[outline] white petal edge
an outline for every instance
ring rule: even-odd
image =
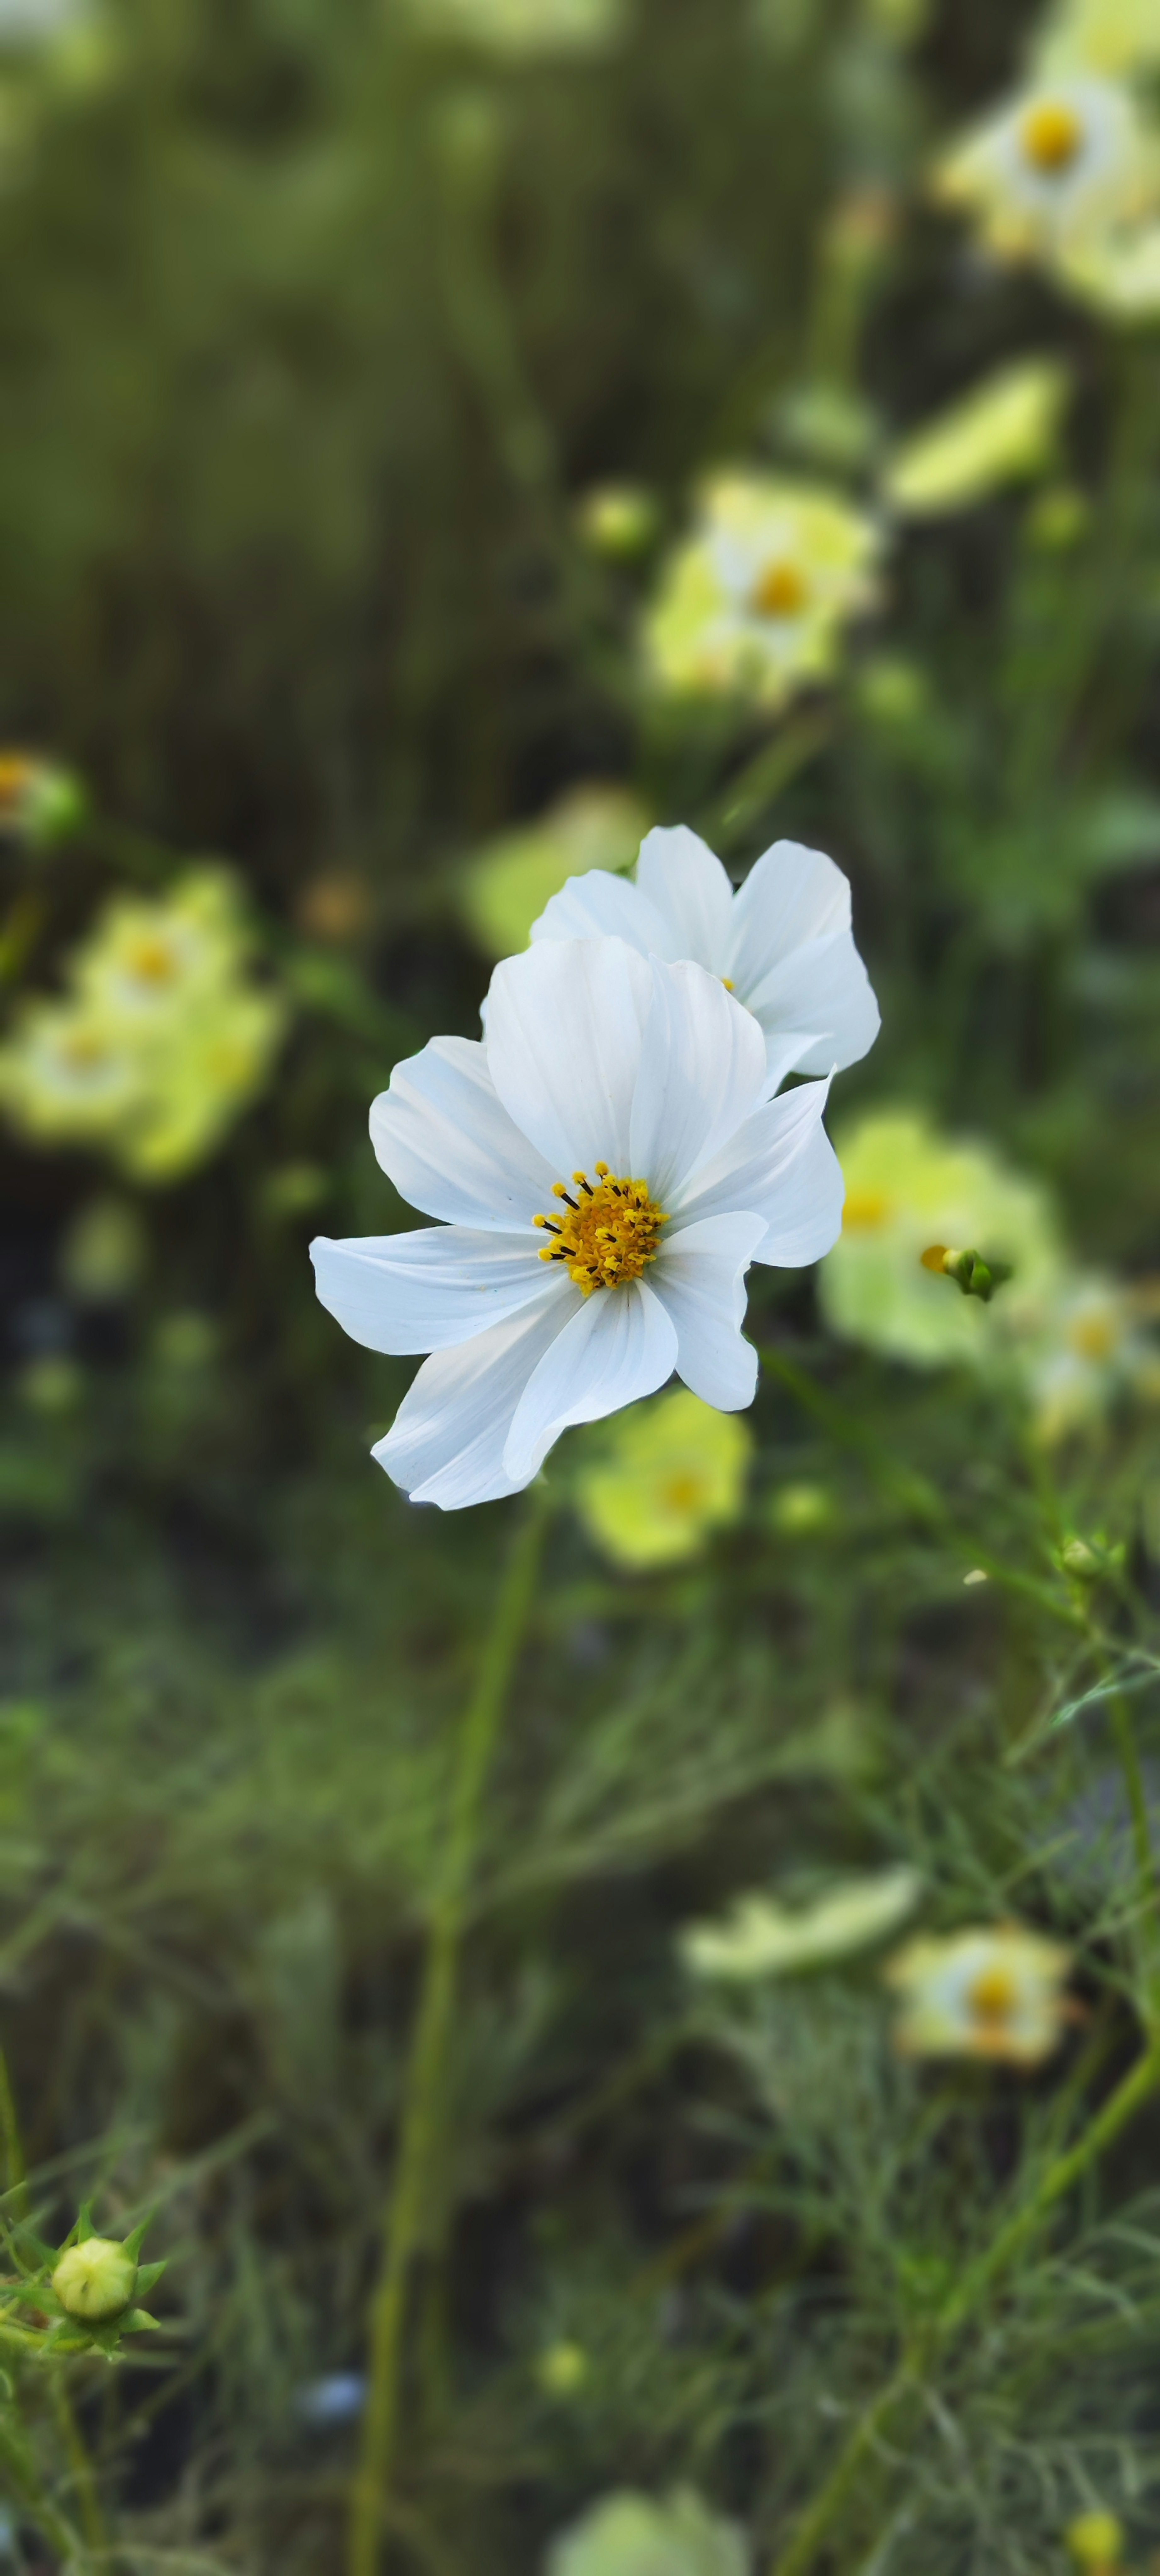
[[[766,1232],[753,1258],[773,1266],[798,1267],[810,1265],[830,1248],[840,1232],[844,1190],[840,1167],[821,1122],[830,1086],[827,1082],[806,1082],[760,1107],[719,1155],[697,1173],[680,1196],[673,1214],[689,1224],[706,1216],[746,1210],[765,1218]],[[671,1240],[677,1241],[680,1229],[674,1222]]]
[[[849,883],[843,872],[825,853],[789,840],[779,840],[758,858],[736,894],[732,910],[728,957],[723,968],[748,1001],[764,977],[805,944],[851,927],[851,897]]]
[[[516,1485],[527,1483],[555,1441],[569,1425],[598,1420],[659,1389],[671,1374],[677,1360],[678,1334],[662,1303],[642,1279],[613,1290],[594,1290],[547,1350],[528,1381],[515,1412],[504,1452],[504,1469]]]
[[[745,1274],[765,1231],[764,1220],[755,1214],[742,1213],[707,1218],[683,1228],[658,1260],[649,1281],[674,1323],[678,1336],[677,1371],[686,1385],[705,1402],[725,1412],[743,1409],[752,1402],[757,1383],[758,1355],[740,1332],[746,1308]]]
[[[807,943],[775,968],[744,998],[762,1026],[771,1052],[778,1038],[792,1030],[803,1035],[795,1069],[814,1075],[842,1069],[865,1057],[880,1028],[880,1012],[867,972],[849,930]],[[820,1032],[806,1043],[808,1032]]]
[[[654,954],[674,959],[681,954],[672,922],[634,883],[599,868],[568,879],[532,925],[531,940],[619,936],[644,955]]]
[[[425,1213],[448,1222],[501,1231],[528,1224],[533,1214],[543,1208],[557,1172],[547,1166],[498,1100],[483,1043],[453,1036],[434,1039],[417,1055],[395,1066],[388,1089],[372,1102],[369,1130],[376,1157],[405,1200]]]
[[[653,960],[651,1004],[631,1113],[629,1171],[648,1180],[651,1196],[664,1208],[681,1182],[719,1151],[758,1105],[766,1083],[767,1053],[763,1034],[755,1018],[727,992],[722,981],[693,962],[669,966]]]
[[[645,836],[638,860],[636,881],[639,889],[672,925],[674,944],[669,953],[674,957],[692,959],[719,976],[727,975],[734,899],[732,883],[720,860],[703,840],[686,826],[656,827]]]
[[[381,1238],[317,1239],[311,1247],[318,1298],[351,1338],[368,1348],[395,1356],[424,1353],[459,1345],[562,1287],[561,1273],[540,1261],[534,1241],[455,1226],[437,1226]]]
[[[513,1478],[504,1466],[504,1448],[518,1403],[539,1361],[582,1303],[581,1292],[567,1283],[560,1294],[496,1325],[467,1344],[431,1355],[421,1366],[389,1432],[372,1450],[373,1457],[414,1502],[429,1502],[444,1510],[460,1509],[511,1495],[530,1483],[536,1468]]]
[[[622,939],[543,941],[497,966],[489,989],[486,1054],[496,1092],[510,1116],[560,1180],[603,1159],[615,1173],[627,1174],[631,1107],[640,1063],[643,1031],[651,999],[652,975],[648,962]]]

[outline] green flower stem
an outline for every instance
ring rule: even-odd
[[[1019,1572],[987,1552],[959,1530],[937,1487],[911,1468],[902,1465],[806,1372],[775,1346],[764,1342],[760,1347],[761,1362],[838,1443],[861,1457],[890,1498],[935,1530],[973,1567],[981,1569],[1004,1589],[1033,1602],[1038,1609],[1072,1629],[1084,1629],[1087,1624],[1083,1610],[1046,1583]]]
[[[84,2564],[86,2553],[81,2537],[45,2494],[33,2469],[23,2440],[8,2411],[0,2408],[0,2461],[8,2494],[17,2501],[56,2552],[63,2568],[74,2567]]]
[[[970,2267],[933,2322],[917,2353],[908,2353],[892,2377],[858,2417],[829,2476],[802,2517],[785,2550],[773,2561],[769,2576],[807,2576],[863,2462],[908,2389],[918,2383],[922,2369],[959,2334],[1059,2200],[1077,2184],[1160,2085],[1160,2038],[1158,2034],[1104,2103],[1073,2148],[1053,2159],[1024,2203],[998,2231],[984,2253]]]
[[[359,2466],[353,2491],[348,2576],[376,2576],[398,2437],[401,2367],[412,2265],[423,2240],[427,2186],[436,2155],[455,2002],[460,1946],[469,1896],[483,1793],[510,1684],[526,1631],[541,1556],[548,1508],[542,1487],[538,1488],[510,1553],[473,1691],[462,1724],[442,1883],[433,1911],[408,2071],[395,2171],[385,2215],[382,2270],[371,2312],[370,2377]]]

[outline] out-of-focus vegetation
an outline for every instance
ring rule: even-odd
[[[413,1511],[367,1458],[409,1375],[347,1343],[312,1298],[307,1240],[410,1223],[366,1145],[367,1101],[434,1030],[473,1033],[490,966],[575,868],[627,865],[648,821],[692,823],[739,876],[777,834],[829,851],[847,873],[884,1028],[832,1102],[850,1189],[846,1231],[819,1277],[753,1271],[749,1326],[768,1364],[745,1426],[642,1410],[553,1454],[546,1550],[474,1869],[448,2084],[426,2183],[385,2548],[392,2567],[480,2576],[853,2576],[1143,2567],[1160,2540],[1154,2391],[1160,2333],[1156,1606],[1160,1567],[1160,111],[1154,14],[1126,0],[1036,10],[930,0],[109,0],[86,11],[0,5],[2,856],[5,1371],[0,1463],[6,1541],[0,1715],[0,2119],[6,2163],[0,2562],[326,2575],[342,2563],[384,2199],[398,2141],[418,1970],[442,1872],[455,1733],[521,1506]],[[85,2204],[118,2247],[150,2213],[159,2331],[49,2357],[52,2262]],[[936,1244],[1014,1266],[990,1304],[920,1257]]]

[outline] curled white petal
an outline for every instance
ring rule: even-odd
[[[488,1066],[500,1101],[558,1178],[604,1159],[616,1173],[627,1174],[631,1106],[641,1059],[642,1036],[653,992],[649,964],[622,939],[540,941],[496,968],[489,994],[486,1047]]]
[[[680,952],[677,932],[665,909],[650,902],[638,885],[599,867],[568,879],[532,926],[531,941],[618,936],[645,955],[675,958]]]
[[[354,1340],[379,1352],[400,1355],[443,1349],[471,1339],[526,1306],[562,1289],[561,1271],[541,1261],[534,1241],[455,1226],[435,1226],[382,1238],[317,1239],[311,1247],[318,1298]]]
[[[515,1413],[504,1451],[504,1467],[516,1487],[528,1482],[561,1432],[572,1424],[595,1421],[657,1390],[671,1374],[677,1359],[678,1334],[661,1301],[642,1279],[617,1290],[593,1292],[548,1347],[527,1383]]]
[[[706,1218],[675,1231],[650,1278],[677,1331],[677,1370],[684,1383],[705,1402],[723,1411],[741,1410],[751,1403],[757,1385],[758,1355],[740,1332],[746,1308],[745,1273],[766,1230],[761,1216],[741,1213]]]
[[[406,1202],[429,1215],[453,1223],[501,1231],[530,1221],[558,1174],[549,1168],[500,1102],[489,1072],[485,1047],[478,1041],[442,1036],[394,1068],[389,1088],[373,1101],[369,1129],[377,1158]]]
[[[693,963],[666,967],[653,961],[651,1006],[631,1110],[628,1171],[647,1176],[652,1197],[664,1207],[673,1191],[726,1143],[760,1101],[766,1076],[766,1048],[755,1018],[731,997],[721,981]]]
[[[859,1061],[870,1049],[881,1025],[878,1004],[851,932],[847,929],[808,943],[773,969],[746,997],[748,1006],[764,1031],[771,1058],[778,1047],[799,1039],[793,1070],[822,1075]]]
[[[766,1232],[753,1257],[770,1265],[792,1267],[809,1265],[831,1247],[841,1229],[844,1187],[840,1168],[821,1121],[830,1085],[812,1081],[760,1106],[710,1164],[701,1168],[676,1198],[675,1208],[687,1221],[746,1209],[765,1218]]]
[[[701,837],[683,825],[670,828],[658,827],[649,832],[642,843],[637,869],[637,885],[642,894],[672,922],[678,943],[672,954],[693,959],[723,977],[727,972],[734,899],[732,883],[722,863]]]
[[[545,1299],[463,1345],[433,1354],[421,1367],[389,1431],[371,1453],[414,1502],[431,1502],[443,1509],[458,1509],[510,1495],[528,1485],[537,1469],[513,1476],[504,1465],[504,1452],[515,1411],[538,1362],[583,1302],[579,1291],[567,1284],[559,1296]]]

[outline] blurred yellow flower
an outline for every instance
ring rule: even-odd
[[[459,906],[471,935],[485,954],[499,959],[527,945],[532,923],[569,877],[595,868],[618,872],[633,864],[651,818],[632,792],[613,784],[591,783],[569,789],[532,824],[500,835],[485,845],[459,877]]]
[[[644,625],[644,647],[652,675],[663,687],[677,693],[710,694],[738,691],[770,707],[781,705],[799,687],[824,677],[835,667],[842,627],[875,600],[881,537],[876,521],[819,485],[739,472],[717,475],[702,487],[694,530],[671,555]]]
[[[895,2031],[896,2046],[906,2055],[976,2057],[1033,2068],[1051,2054],[1058,2044],[1071,2008],[1062,1986],[1070,1964],[1070,1951],[1014,1924],[969,1929],[945,1938],[919,1936],[887,1963],[885,1979],[902,2000]]]
[[[1091,74],[1106,79],[1127,79],[1160,66],[1160,15],[1155,0],[1062,0],[1039,27],[1033,50],[1034,68],[1039,77]]]
[[[697,1976],[744,1982],[811,1969],[865,1948],[893,1932],[913,1909],[922,1887],[918,1872],[902,1866],[848,1881],[811,1905],[790,1911],[759,1892],[739,1897],[722,1923],[691,1923],[680,1933],[679,1946],[684,1965]]]
[[[1110,2576],[1110,2572],[1119,2566],[1123,2556],[1125,2533],[1117,2516],[1105,2510],[1094,2509],[1075,2518],[1064,2532],[1065,2545],[1075,2562],[1091,2576]]]
[[[578,1509],[589,1534],[616,1563],[639,1570],[691,1559],[712,1531],[734,1519],[741,1510],[752,1444],[749,1428],[737,1415],[717,1411],[686,1390],[674,1390],[642,1404],[621,1416],[605,1439],[603,1455],[581,1471],[577,1485]]]
[[[1126,324],[1147,323],[1160,312],[1160,219],[1112,228],[1071,247],[1062,257],[1058,267],[1066,285],[1108,319]]]
[[[1038,79],[976,126],[941,159],[932,176],[936,195],[973,215],[986,245],[1000,258],[1056,260],[1115,225],[1138,220],[1156,200],[1160,174],[1155,141],[1144,126],[1128,88],[1086,75]]]
[[[167,897],[151,900],[116,898],[108,904],[87,941],[68,961],[66,998],[28,1003],[0,1057],[0,1096],[15,1127],[36,1142],[100,1145],[132,1177],[153,1181],[172,1179],[204,1159],[264,1078],[286,1023],[282,996],[246,978],[247,946],[234,885],[223,870],[193,870]]]
[[[696,2494],[682,2488],[661,2501],[623,2489],[606,2496],[556,2540],[548,2553],[545,2576],[748,2576],[749,2556],[742,2533],[735,2525],[712,2516]]]
[[[1026,1318],[1038,1321],[1064,1275],[1064,1255],[1047,1196],[1040,1186],[1010,1171],[987,1146],[942,1136],[916,1111],[871,1112],[841,1138],[837,1148],[847,1185],[842,1234],[819,1268],[822,1309],[833,1330],[917,1365],[935,1365],[963,1358],[986,1359],[1016,1336]],[[994,1310],[958,1294],[952,1283],[922,1266],[922,1253],[937,1242],[963,1246],[1014,1265],[1014,1277]]]
[[[1054,1292],[1022,1317],[1017,1352],[1032,1405],[1035,1430],[1041,1439],[1051,1445],[1103,1418],[1119,1396],[1129,1391],[1152,1401],[1160,1401],[1160,1348],[1143,1330],[1139,1301],[1128,1286],[1095,1274],[1074,1273],[1058,1282]]]
[[[884,499],[905,516],[926,516],[968,507],[1008,483],[1028,480],[1048,469],[1055,460],[1057,435],[1069,388],[1068,370],[1056,360],[1032,358],[998,370],[908,438],[889,460],[881,480]]]
[[[582,53],[602,46],[618,33],[621,21],[621,0],[410,0],[411,15],[417,27],[428,35],[471,43],[486,51],[517,58],[522,55]]]

